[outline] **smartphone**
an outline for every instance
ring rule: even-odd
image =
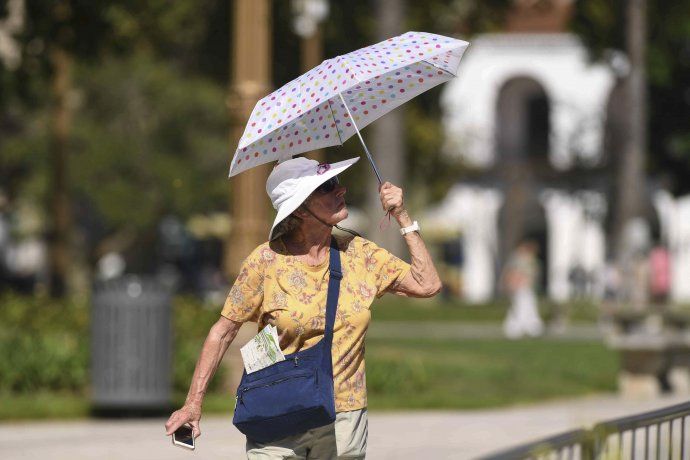
[[[188,449],[193,450],[195,449],[195,440],[193,436],[193,432],[192,427],[188,424],[186,424],[181,426],[173,433],[172,438],[172,443],[177,446]]]

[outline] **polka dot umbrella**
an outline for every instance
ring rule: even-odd
[[[407,33],[326,61],[260,100],[254,108],[231,163],[229,176],[233,176],[252,167],[272,161],[283,161],[307,151],[342,144],[353,135],[357,134],[380,182],[381,176],[360,134],[360,129],[419,94],[456,76],[460,60],[468,45],[466,41],[424,32],[407,32]]]

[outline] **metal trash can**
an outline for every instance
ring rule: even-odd
[[[171,403],[172,340],[171,321],[171,292],[153,278],[129,276],[121,279],[104,282],[95,287],[92,304],[92,334],[91,343],[92,401],[94,410],[98,412],[120,411],[127,412],[134,411],[155,412],[169,410]]]

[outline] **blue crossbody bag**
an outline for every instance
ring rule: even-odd
[[[250,374],[244,372],[237,392],[233,424],[251,440],[266,443],[335,422],[335,412],[333,374],[331,353],[334,325],[341,281],[342,277],[340,255],[335,239],[331,238],[329,265],[330,278],[328,286],[325,331],[324,337],[315,345],[305,350],[285,356],[285,360]]]

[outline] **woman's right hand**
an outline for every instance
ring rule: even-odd
[[[173,413],[165,424],[166,434],[171,436],[177,428],[186,423],[190,424],[195,438],[201,435],[199,424],[201,416],[201,408],[204,395],[210,379],[214,374],[230,344],[234,339],[242,324],[221,316],[217,322],[212,326],[205,341],[195,369],[187,399],[183,407]]]
[[[196,438],[201,435],[200,426],[201,410],[201,406],[193,404],[187,403],[183,407],[172,414],[165,425],[166,431],[166,435],[171,435],[181,426],[187,423],[192,427],[193,433],[193,437]]]

